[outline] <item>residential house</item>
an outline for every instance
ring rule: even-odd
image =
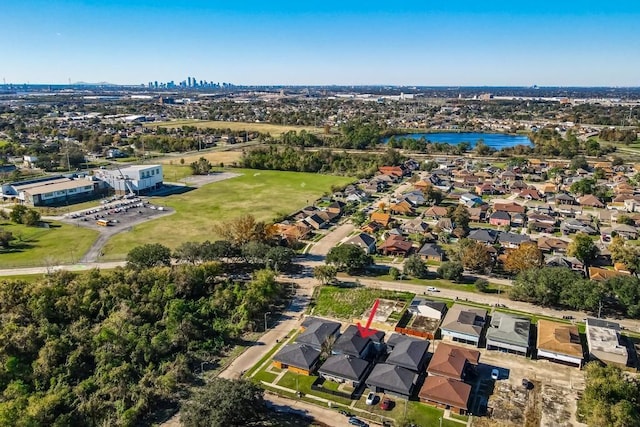
[[[340,383],[346,383],[355,388],[359,386],[366,377],[371,368],[372,364],[368,361],[355,357],[344,354],[330,356],[318,370],[319,375],[324,379]]]
[[[601,319],[586,318],[586,334],[589,353],[589,360],[597,360],[603,363],[616,365],[622,367],[627,366],[629,359],[629,355],[620,333],[620,324]]]
[[[420,218],[416,218],[411,220],[406,221],[402,224],[400,228],[402,229],[404,233],[409,234],[422,234],[427,233],[429,229],[429,225]]]
[[[566,253],[569,243],[559,238],[551,237],[540,236],[537,241],[537,245],[540,250],[544,253],[554,253],[552,254],[561,253]]]
[[[589,274],[589,278],[594,281],[605,281],[611,278],[616,277],[627,276],[630,274],[627,272],[619,271],[596,267],[588,267]]]
[[[491,245],[495,243],[497,239],[499,234],[496,230],[486,229],[474,229],[468,234],[468,239],[472,240],[489,245]]]
[[[432,319],[441,320],[443,316],[447,309],[446,303],[427,300],[420,297],[415,297],[410,304],[408,308],[408,311],[413,314],[418,315]]]
[[[583,351],[577,326],[568,324],[539,319],[537,325],[537,359],[543,358],[558,362],[575,365],[581,368],[583,360]]]
[[[297,343],[309,345],[319,350],[327,343],[332,340],[335,341],[339,336],[341,324],[340,323],[313,317],[309,317],[303,322],[301,327],[302,331],[296,338]]]
[[[510,213],[511,223],[512,226],[516,227],[520,227],[524,226],[526,219],[525,215],[521,213]]]
[[[502,211],[497,211],[492,213],[489,217],[489,222],[491,225],[498,226],[509,226],[511,223],[511,218],[508,212]]]
[[[566,193],[558,193],[554,196],[553,200],[554,200],[556,205],[574,205],[577,203],[575,199],[573,197]]]
[[[376,248],[376,241],[375,237],[365,233],[360,233],[346,240],[343,244],[348,244],[355,245],[361,248],[368,254],[375,254],[377,249]]]
[[[370,216],[371,221],[374,221],[383,226],[384,228],[388,227],[391,221],[391,215],[387,213],[379,212],[372,212]]]
[[[502,191],[495,187],[492,183],[488,182],[484,182],[476,185],[474,189],[475,193],[479,195],[491,195],[500,194],[503,192]]]
[[[445,253],[443,249],[439,245],[435,243],[425,243],[418,252],[418,254],[422,259],[427,260],[440,262],[444,261],[445,257]]]
[[[305,375],[311,375],[316,369],[321,353],[319,349],[306,344],[296,343],[291,344],[287,344],[274,355],[273,360],[273,364],[276,368],[283,369],[287,369],[295,373]]]
[[[525,356],[529,355],[530,341],[530,319],[526,317],[507,314],[499,312],[494,312],[491,319],[490,325],[486,333],[486,348],[489,350],[495,350],[517,354]]]
[[[407,240],[402,236],[395,235],[391,235],[379,246],[378,250],[385,255],[403,256],[407,256],[410,252],[412,248],[412,242]]]
[[[305,239],[311,232],[311,227],[304,222],[297,222],[293,224],[280,223],[276,225],[280,236],[285,239],[289,242],[294,242]]]
[[[386,363],[402,367],[418,373],[422,372],[426,366],[427,360],[427,352],[430,342],[427,340],[410,337],[405,335],[393,334],[394,342],[393,348],[387,358]]]
[[[403,195],[404,199],[408,202],[414,207],[422,206],[426,203],[426,199],[421,191],[412,191]]]
[[[401,215],[415,215],[415,211],[413,205],[406,200],[399,201],[401,202],[389,205],[389,209],[392,214]]]
[[[597,231],[589,225],[585,224],[578,220],[573,218],[569,218],[564,221],[560,224],[560,230],[564,235],[572,233],[581,232],[592,235],[597,233]]]
[[[427,368],[428,376],[438,376],[452,379],[453,380],[462,381],[467,377],[468,373],[474,371],[478,364],[480,356],[480,352],[475,350],[452,345],[444,342],[440,342],[435,351]]]
[[[328,207],[327,205],[326,211],[334,214],[338,216],[342,214],[345,206],[346,206],[346,204],[340,201],[333,201]]]
[[[463,204],[468,207],[476,207],[481,205],[485,203],[484,202],[481,197],[471,193],[465,193],[461,195],[460,194],[459,203]]]
[[[542,195],[537,191],[539,190],[534,189],[526,188],[528,189],[523,189],[517,196],[526,200],[534,200],[538,201],[543,199]]]
[[[420,401],[424,403],[433,405],[440,408],[449,409],[452,413],[464,415],[468,410],[468,404],[472,386],[466,383],[448,378],[434,375],[429,375],[425,380],[418,394]]]
[[[551,267],[563,267],[568,268],[574,271],[579,273],[584,274],[584,265],[581,261],[574,257],[559,254],[555,255],[549,256],[545,258],[545,265]]]
[[[497,241],[502,247],[509,248],[518,248],[522,244],[530,241],[529,236],[521,234],[514,233],[508,232],[499,232]]]
[[[383,166],[378,169],[381,174],[389,176],[396,178],[401,178],[409,171],[402,166]]]
[[[468,206],[467,209],[469,213],[470,218],[469,218],[471,222],[481,222],[485,220],[486,210],[481,207],[469,208]],[[488,205],[483,205],[486,206]]]
[[[328,221],[317,213],[314,214],[309,216],[304,219],[304,222],[312,228],[317,230],[319,229],[326,228],[328,225]]]
[[[372,221],[368,223],[361,227],[361,231],[365,233],[373,235],[374,234],[384,229],[384,226],[375,221]]]
[[[612,231],[615,232],[624,239],[635,240],[638,238],[638,229],[632,225],[624,224],[619,224],[612,227]]]
[[[578,199],[578,201],[579,205],[584,206],[598,208],[604,208],[605,206],[606,205],[595,196],[590,194],[588,194]]]
[[[344,354],[364,359],[375,352],[374,340],[370,337],[365,338],[360,334],[357,326],[350,324],[334,343],[332,349],[332,354]],[[375,335],[376,341],[381,342],[385,332],[377,331]]]
[[[425,211],[423,215],[425,219],[436,219],[436,220],[447,216],[448,211],[446,207],[438,206],[431,206]]]
[[[557,189],[556,185],[552,183],[546,183],[542,185],[542,192],[546,195],[548,195],[556,193]]]
[[[483,309],[458,304],[454,304],[448,311],[440,327],[442,338],[464,343],[471,344],[479,346],[483,329],[485,325],[487,315],[487,311]]]
[[[414,386],[418,376],[415,372],[400,366],[384,363],[379,363],[372,370],[365,382],[368,387],[374,392],[383,393],[394,395],[402,398],[407,399],[412,395]]]
[[[501,211],[507,212],[510,213],[520,213],[524,214],[525,212],[525,207],[516,203],[512,202],[508,202],[510,203],[494,203],[493,208],[494,212]]]
[[[436,225],[436,227],[447,233],[451,233],[454,229],[454,225],[452,219],[447,217],[444,217],[439,219]]]

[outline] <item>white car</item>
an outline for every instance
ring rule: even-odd
[[[494,380],[498,380],[499,378],[499,370],[495,368],[491,370],[491,378]]]
[[[432,286],[428,286],[430,287],[427,287],[427,291],[432,292],[439,292],[438,288]]]
[[[374,392],[370,392],[367,397],[366,400],[366,405],[373,405],[375,400],[376,395],[375,394]]]

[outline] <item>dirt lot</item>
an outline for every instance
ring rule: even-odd
[[[473,425],[482,427],[497,426],[524,426],[528,427],[565,426],[584,426],[575,420],[578,392],[584,389],[584,372],[575,367],[567,366],[544,360],[533,360],[520,356],[479,349],[482,353],[480,360],[483,372],[496,366],[500,371],[500,379],[496,381],[493,391],[488,400],[488,408],[493,415],[474,419]],[[532,386],[528,391],[522,387],[522,378],[530,379]]]

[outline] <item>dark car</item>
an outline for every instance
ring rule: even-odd
[[[369,425],[363,421],[355,417],[351,417],[348,421],[350,425],[351,424],[360,427],[369,427]]]
[[[380,406],[380,409],[385,410],[389,410],[391,409],[392,401],[388,398],[384,397],[386,398],[382,399]]]
[[[339,410],[338,412],[342,415],[349,417],[353,416],[352,415],[352,414],[345,410]]]

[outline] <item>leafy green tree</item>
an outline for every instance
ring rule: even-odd
[[[483,293],[487,291],[489,286],[489,282],[485,279],[481,278],[478,278],[474,283],[475,288],[480,292],[484,292]]]
[[[267,256],[268,251],[270,250],[270,246],[264,243],[256,241],[249,241],[241,246],[240,250],[245,262],[252,264],[265,264]]]
[[[588,426],[593,427],[640,427],[640,407],[638,403],[640,399],[640,380],[625,375],[620,368],[613,366],[603,366],[596,362],[590,362],[585,366],[586,378],[585,389],[578,403],[578,412],[582,414]]]
[[[127,267],[135,269],[141,269],[159,266],[169,266],[171,262],[171,250],[165,246],[158,244],[146,244],[133,248],[127,255]]]
[[[363,225],[367,220],[367,216],[366,215],[363,211],[359,210],[353,214],[351,218],[354,225],[358,226],[358,227]]]
[[[455,225],[456,228],[461,228],[466,231],[470,230],[469,229],[470,215],[468,211],[464,205],[459,204],[453,209],[450,208],[448,216],[449,216]]]
[[[192,171],[194,175],[208,175],[212,169],[212,165],[208,159],[201,157],[196,161],[191,163],[190,166]]]
[[[577,258],[585,265],[585,270],[588,275],[588,268],[598,255],[599,251],[598,247],[595,244],[593,239],[587,234],[579,232],[574,235],[572,242],[568,245],[567,252],[569,255]]]
[[[389,270],[389,275],[392,280],[398,280],[400,275],[400,271],[395,267],[390,267]]]
[[[636,318],[640,317],[640,279],[634,276],[617,276],[609,279],[605,282],[605,285],[615,297],[626,312],[626,315],[632,318]]]
[[[361,248],[355,245],[344,244],[331,248],[326,257],[326,262],[336,267],[338,271],[345,271],[350,274],[354,274],[363,270],[373,262],[372,258]]]
[[[22,223],[28,226],[35,226],[39,224],[41,217],[40,213],[37,211],[33,209],[28,209],[26,213],[23,215],[22,219]]]
[[[438,268],[437,272],[438,276],[444,279],[449,280],[456,282],[460,282],[463,277],[464,268],[460,262],[454,261],[448,261],[441,264]]]
[[[426,278],[428,275],[428,269],[426,264],[418,255],[414,254],[406,259],[403,266],[403,273],[412,276],[416,278]]]
[[[574,170],[581,169],[587,169],[588,167],[588,163],[584,156],[576,156],[574,157],[573,157],[570,163],[570,169],[576,171]]]
[[[0,246],[6,249],[10,247],[11,242],[16,239],[10,231],[2,230],[0,228]]]
[[[473,272],[483,273],[492,265],[493,261],[489,252],[484,244],[468,239],[460,239],[458,243],[457,253],[454,255],[453,259],[460,261],[464,268]]]
[[[267,411],[264,399],[264,390],[249,380],[230,380],[217,377],[207,382],[205,386],[195,391],[191,398],[185,401],[182,407],[181,421],[185,427],[211,427],[242,426],[251,425],[263,418]]]
[[[27,213],[28,209],[25,205],[17,204],[12,207],[12,208],[9,215],[10,220],[15,223],[22,224],[24,215]]]
[[[265,257],[266,261],[266,265],[272,269],[277,272],[287,269],[291,264],[296,255],[295,251],[289,248],[280,246],[276,246],[270,248],[267,252]]]
[[[195,242],[186,242],[182,244],[175,250],[173,255],[176,259],[188,262],[192,264],[195,264],[199,262],[203,259],[203,245]]]
[[[572,193],[584,195],[585,194],[594,194],[596,187],[596,183],[594,179],[589,178],[585,178],[571,184],[570,189]]]
[[[320,265],[313,268],[314,279],[315,278],[323,285],[328,284],[335,280],[337,273],[337,268],[331,265]]]
[[[574,284],[586,286],[590,285],[577,274],[567,268],[561,267],[549,267],[547,268],[536,268],[523,271],[515,278],[509,294],[511,299],[521,301],[525,301],[545,306],[559,306],[561,303],[561,295],[564,288],[572,288]]]

